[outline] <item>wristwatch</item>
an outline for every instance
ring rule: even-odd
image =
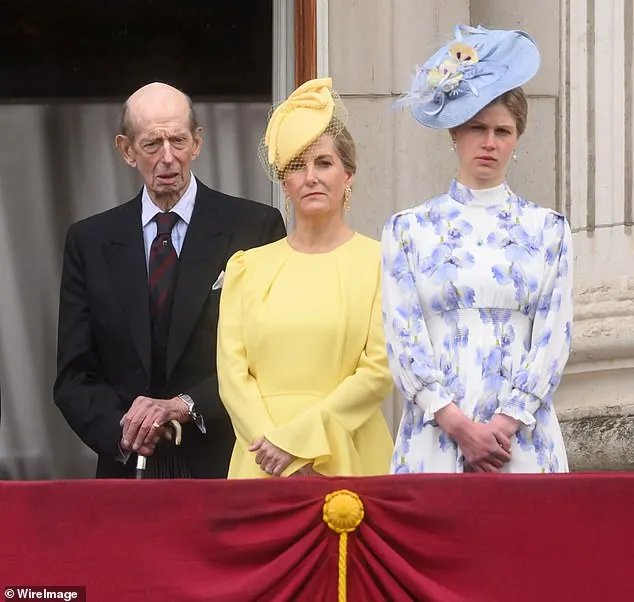
[[[203,418],[201,414],[197,410],[194,402],[191,396],[184,393],[182,393],[177,396],[184,401],[188,408],[188,415],[191,420],[197,425],[201,432],[205,433],[206,431]]]

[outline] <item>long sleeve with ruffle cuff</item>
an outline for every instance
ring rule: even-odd
[[[243,282],[246,270],[243,251],[239,251],[231,258],[227,265],[221,296],[217,343],[217,366],[220,397],[230,417],[237,435],[242,438],[246,445],[249,445],[266,430],[271,428],[273,424],[262,398],[256,381],[249,371],[246,350],[244,345],[242,312]]]
[[[397,214],[387,222],[382,234],[383,290],[383,318],[389,364],[396,384],[407,401],[416,403],[424,412],[424,424],[434,422],[436,412],[453,402],[453,397],[445,386],[444,378],[431,342],[416,288],[414,274],[414,261],[409,232],[409,215]]]
[[[544,227],[545,231],[554,231],[555,235],[546,252],[546,260],[549,266],[539,299],[533,324],[530,350],[514,376],[512,383],[512,389],[507,399],[502,400],[496,413],[502,413],[518,420],[527,426],[532,426],[536,423],[534,414],[541,407],[551,408],[553,394],[560,382],[570,351],[572,332],[573,300],[572,235],[565,217],[549,212]]]

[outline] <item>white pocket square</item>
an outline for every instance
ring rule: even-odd
[[[211,291],[213,291],[221,289],[224,281],[224,280],[225,273],[223,269],[216,280],[211,287]]]

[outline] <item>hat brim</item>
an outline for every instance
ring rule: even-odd
[[[506,92],[523,85],[531,79],[539,70],[540,62],[539,50],[533,40],[524,32],[504,32],[517,34],[513,41],[512,58],[507,56],[509,67],[497,80],[483,87],[477,87],[478,94],[469,93],[453,98],[446,98],[445,103],[441,111],[433,114],[438,108],[438,104],[432,100],[425,102],[412,104],[411,109],[414,118],[424,126],[436,129],[449,129],[457,127],[470,120],[489,104]],[[470,43],[471,36],[465,36],[464,43]],[[442,48],[432,59],[442,53]]]

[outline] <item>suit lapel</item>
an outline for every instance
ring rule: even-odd
[[[198,181],[198,189],[196,201],[179,260],[179,269],[171,315],[167,354],[167,376],[168,380],[185,348],[211,290],[211,286],[225,266],[227,251],[231,238],[231,232],[226,222],[221,206],[221,199],[214,198],[213,192]]]
[[[141,222],[141,195],[123,206],[123,218],[117,220],[109,241],[105,245],[104,249],[112,283],[121,302],[136,349],[149,377],[151,368],[151,330],[149,308],[149,292],[145,252]]]

